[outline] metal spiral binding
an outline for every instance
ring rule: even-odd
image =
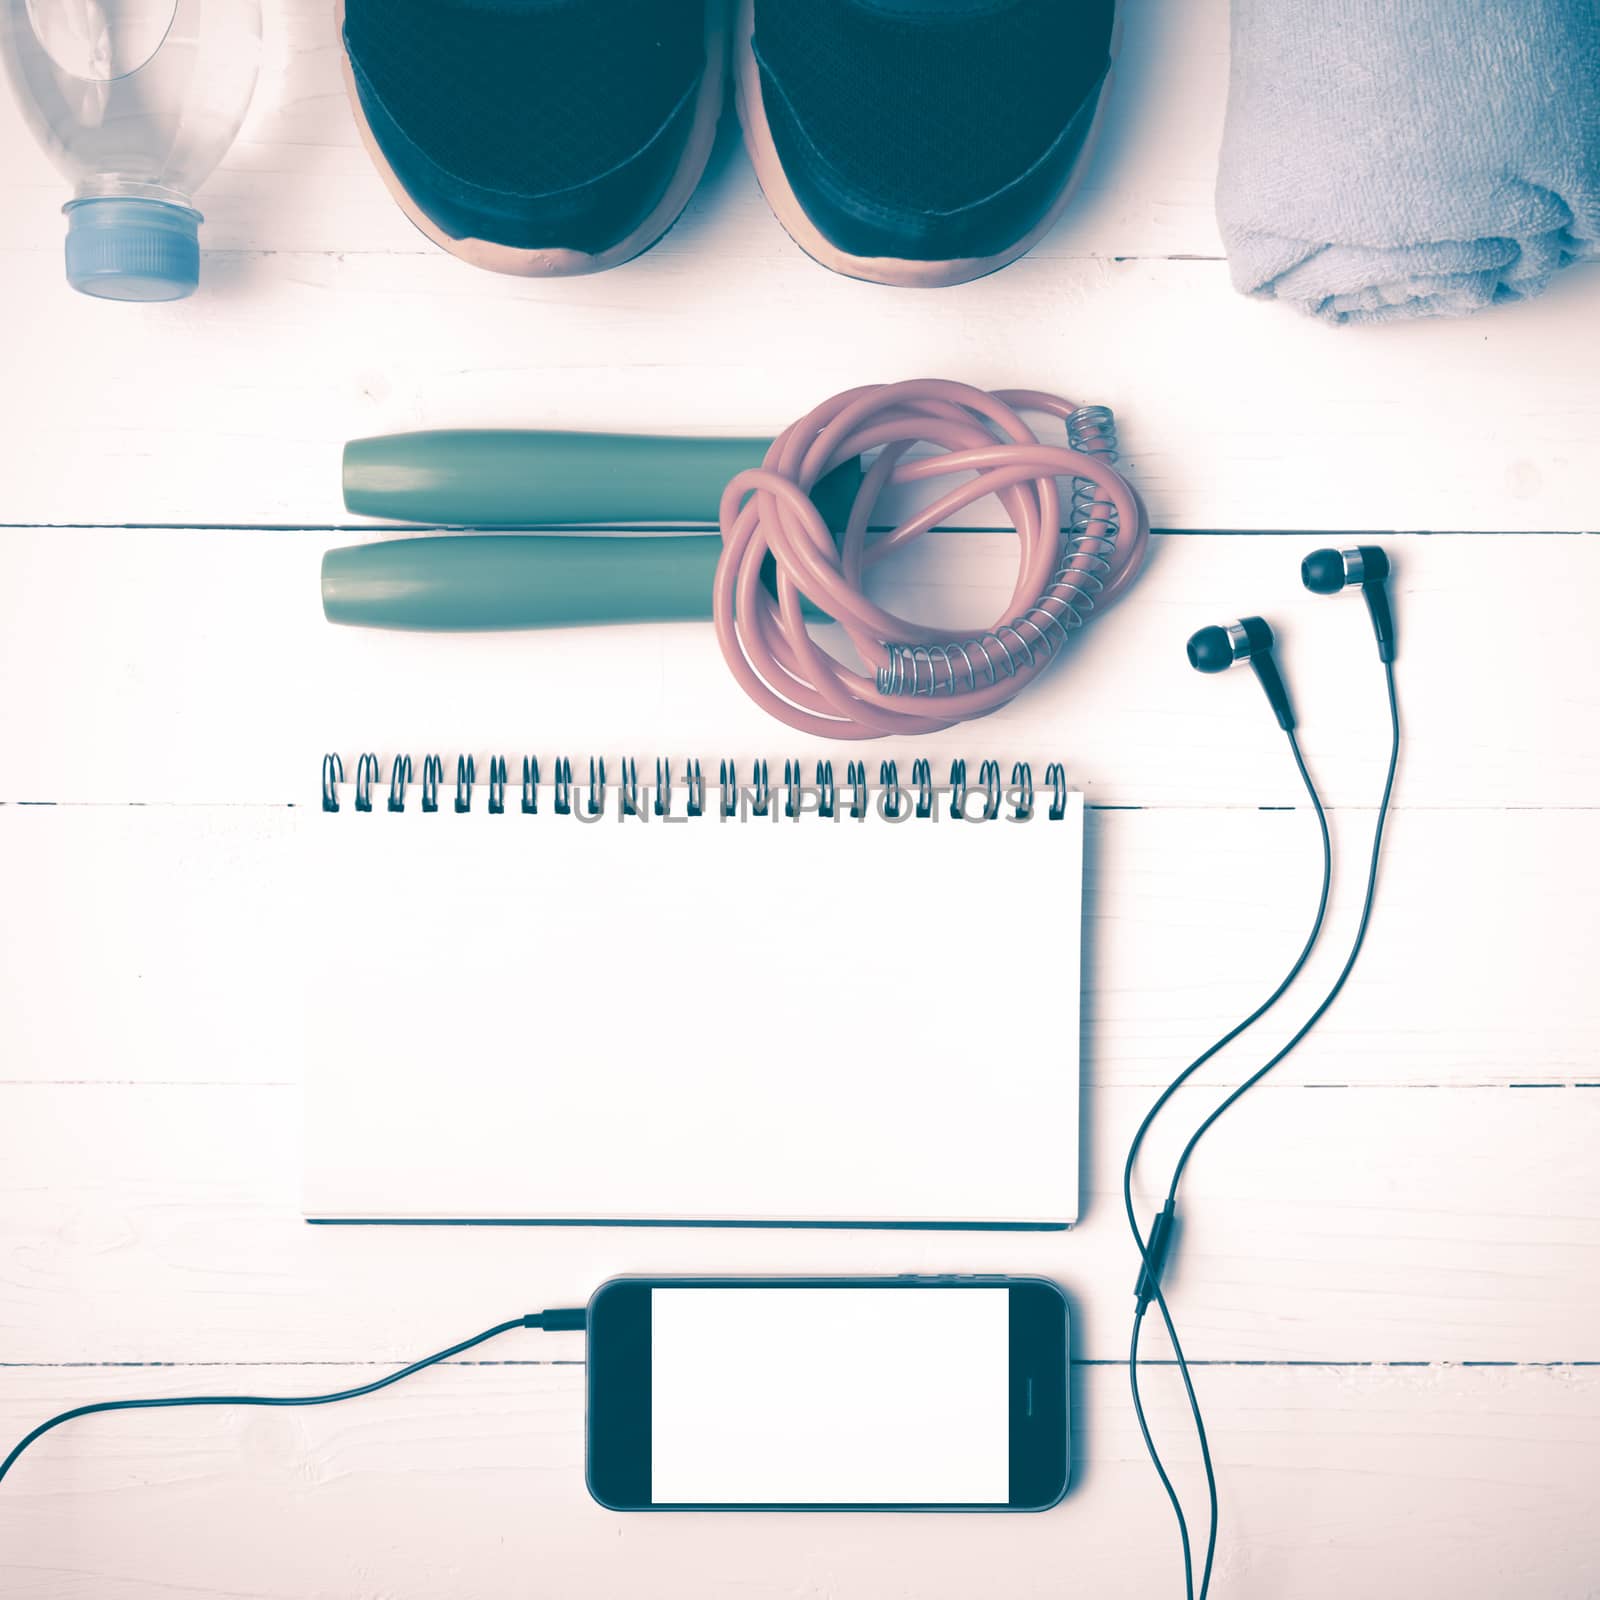
[[[387,810],[392,813],[403,812],[406,788],[412,780],[414,771],[411,757],[407,755],[395,759],[392,764],[390,791],[387,803]]]
[[[607,782],[606,768],[604,759],[591,757],[589,761],[589,773],[588,792],[585,808],[586,814],[591,817],[600,816],[604,811]]]
[[[868,795],[865,764],[859,760],[850,760],[847,765],[847,785],[851,788],[852,794],[849,814],[854,820],[864,817]]]
[[[989,821],[998,816],[1002,796],[998,762],[985,760],[979,765],[978,786],[984,797],[983,808],[976,820]],[[950,817],[968,820],[967,801],[972,790],[968,782],[966,761],[959,758],[952,762],[950,786]],[[1015,770],[1027,774],[1031,793],[1031,767],[1020,762]]]
[[[1046,768],[1045,781],[1052,791],[1052,801],[1048,811],[1049,820],[1062,820],[1066,813],[1068,790],[1064,764],[1052,761]]]
[[[985,805],[981,820],[992,820],[998,815],[1001,798],[1000,770],[998,763],[992,760],[985,760],[980,764],[979,775],[979,784],[985,795]]]
[[[958,820],[991,821],[1009,804],[1015,820],[1030,820],[1039,809],[1030,762],[1014,762],[1007,786],[998,760],[981,760],[975,783],[969,782],[967,761],[955,757],[949,768],[949,817]],[[929,759],[918,757],[912,764],[909,785],[902,785],[896,760],[881,760],[876,789],[878,812],[888,820],[934,818],[942,794]],[[865,760],[848,760],[842,796],[832,760],[820,759],[815,766],[816,815],[823,819],[866,817],[875,800]],[[550,804],[554,814],[597,818],[604,814],[609,783],[605,759],[590,757],[586,790],[575,783],[571,759],[556,759]],[[617,785],[620,817],[673,816],[674,779],[671,759],[656,758],[654,793],[646,806],[636,759],[623,758]],[[809,808],[803,763],[791,757],[782,764],[781,815],[788,820],[803,817]],[[380,758],[367,751],[356,760],[353,805],[357,812],[371,812],[381,780]],[[776,796],[767,760],[753,762],[749,792],[749,815],[770,818]],[[1048,821],[1066,817],[1070,795],[1064,763],[1050,762],[1044,772]],[[723,759],[719,765],[719,812],[724,819],[738,816],[742,796],[737,761]],[[392,760],[386,810],[403,813],[414,773],[413,758],[405,754]],[[328,753],[322,763],[322,810],[338,813],[345,769],[340,754]],[[420,805],[424,812],[438,812],[445,767],[438,755],[423,758]],[[457,756],[453,811],[469,814],[478,773],[474,755]],[[488,767],[488,813],[496,816],[507,811],[508,763],[504,756],[491,756]],[[693,759],[682,766],[688,818],[705,815],[706,783],[701,763]],[[522,759],[520,811],[526,815],[538,815],[541,768],[537,757]],[[982,804],[968,810],[975,796]]]
[[[363,753],[358,759],[356,771],[354,806],[358,812],[370,812],[372,808],[371,790],[373,785],[379,781],[379,767],[376,755],[371,753]]]
[[[1026,820],[1032,817],[1034,797],[1031,767],[1028,763],[1017,763],[1012,767],[1011,786],[1018,796],[1015,806],[1015,815],[1020,820]]]
[[[437,755],[430,755],[424,760],[421,790],[421,808],[426,813],[438,812],[438,789],[443,780],[443,763]]]
[[[877,691],[884,696],[921,696],[954,695],[989,686],[1043,660],[1051,662],[1073,628],[1082,626],[1100,591],[1120,532],[1115,504],[1101,497],[1093,480],[1074,478],[1060,560],[1054,577],[1030,608],[981,636],[930,645],[888,644],[888,661],[876,674]],[[1066,420],[1067,443],[1076,453],[1115,460],[1118,453],[1114,413],[1105,406],[1082,406]]]
[[[322,808],[324,812],[336,813],[340,810],[337,790],[337,786],[344,782],[344,773],[342,759],[338,754],[324,754],[322,766]]]
[[[902,791],[899,784],[897,764],[894,760],[883,760],[880,765],[880,806],[883,816],[890,820],[898,820],[901,814]]]

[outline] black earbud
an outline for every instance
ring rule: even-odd
[[[1261,617],[1248,617],[1226,626],[1212,626],[1201,629],[1189,639],[1187,649],[1190,663],[1196,670],[1207,673],[1220,673],[1240,661],[1249,661],[1276,715],[1280,727],[1286,731],[1294,729],[1295,719],[1286,688],[1277,668],[1273,654],[1274,637],[1270,626]]]
[[[1388,663],[1394,661],[1396,652],[1394,623],[1386,588],[1391,564],[1381,547],[1360,546],[1344,550],[1324,549],[1315,551],[1304,559],[1301,570],[1303,583],[1311,592],[1330,595],[1357,584],[1361,587],[1373,625],[1381,661]]]

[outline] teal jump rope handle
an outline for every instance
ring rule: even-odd
[[[407,538],[329,550],[322,561],[321,585],[324,614],[330,622],[369,627],[429,631],[504,630],[604,623],[710,619],[714,570],[723,544],[719,535],[615,535],[499,534]]]
[[[346,509],[357,514],[416,523],[474,527],[609,526],[632,523],[716,524],[722,491],[738,472],[762,464],[770,439],[669,437],[501,430],[436,430],[352,440],[344,447],[343,486]],[[851,462],[831,473],[816,486],[814,498],[831,527],[841,527],[861,478],[859,464]]]
[[[771,441],[497,430],[442,430],[353,440],[344,447],[344,502],[351,512],[397,520],[461,526],[614,526],[632,523],[716,523],[722,491],[736,474],[762,462]],[[616,622],[708,619],[721,535],[540,534],[408,538],[331,550],[322,564],[322,599],[328,621],[358,626],[437,631],[517,629]],[[860,463],[851,460],[817,483],[812,497],[831,528],[841,530],[861,481]]]

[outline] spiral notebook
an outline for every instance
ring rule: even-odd
[[[307,996],[306,1215],[317,1222],[474,1221],[1031,1228],[1068,1226],[1077,1218],[1082,803],[1057,766],[907,762],[756,762],[463,759],[450,775],[431,757],[325,761],[315,862],[326,904],[361,908],[343,936],[325,939]]]

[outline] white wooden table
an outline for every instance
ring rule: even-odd
[[[1334,332],[1231,294],[1209,207],[1225,77],[1225,0],[1130,0],[1124,78],[1084,196],[1034,255],[984,283],[924,295],[844,282],[803,259],[768,215],[732,139],[681,225],[646,259],[585,282],[518,282],[479,274],[429,249],[390,205],[357,145],[321,0],[269,0],[270,57],[245,135],[207,190],[203,289],[175,308],[98,305],[63,286],[59,183],[0,104],[0,269],[8,362],[0,415],[0,880],[9,955],[0,1014],[0,1446],[55,1410],[96,1398],[237,1388],[288,1393],[349,1385],[521,1310],[576,1302],[616,1271],[1046,1271],[1071,1289],[1078,1311],[1074,1492],[1044,1517],[613,1517],[582,1486],[582,1339],[529,1333],[365,1402],[308,1412],[171,1412],[90,1419],[37,1445],[0,1490],[0,1590],[21,1600],[552,1595],[933,1597],[1179,1594],[1176,1536],[1136,1435],[1121,1366],[1134,1270],[1115,1195],[1125,1138],[1159,1084],[1275,980],[1315,891],[1312,830],[1270,715],[1243,674],[1203,681],[1181,659],[1192,628],[1257,610],[1273,618],[1343,855],[1324,978],[1348,932],[1385,749],[1380,679],[1361,603],[1306,596],[1295,570],[1305,549],[1368,530],[1393,553],[1408,747],[1375,925],[1361,974],[1309,1046],[1220,1125],[1189,1179],[1189,1222],[1169,1284],[1208,1413],[1225,1502],[1218,1596],[1295,1600],[1351,1595],[1600,1596],[1600,1267],[1596,599],[1600,594],[1600,271],[1575,269],[1542,300],[1459,323]],[[531,725],[549,748],[786,750],[726,679],[705,626],[430,641],[335,633],[315,617],[319,554],[348,539],[336,465],[344,438],[423,425],[484,424],[764,432],[854,382],[933,373],[1111,403],[1159,534],[1147,575],[1061,672],[1000,717],[928,743],[930,755],[1059,750],[1091,801],[1083,1225],[1038,1237],[592,1230],[312,1230],[298,1220],[298,1062],[268,1027],[231,1026],[230,928],[193,941],[182,969],[145,970],[141,931],[173,932],[184,835],[231,807],[308,803],[320,751],[520,749]],[[959,588],[1004,591],[1010,541],[972,533],[943,541],[900,580],[908,603],[949,610]],[[1147,1385],[1186,1491],[1199,1482],[1171,1369]],[[1289,1015],[1183,1099],[1195,1115],[1293,1027]],[[375,924],[363,907],[308,907],[306,938],[359,936]],[[106,854],[107,817],[140,805],[142,851]],[[631,679],[643,669],[672,686],[641,709]],[[997,1013],[996,1050],[1030,1042]]]

